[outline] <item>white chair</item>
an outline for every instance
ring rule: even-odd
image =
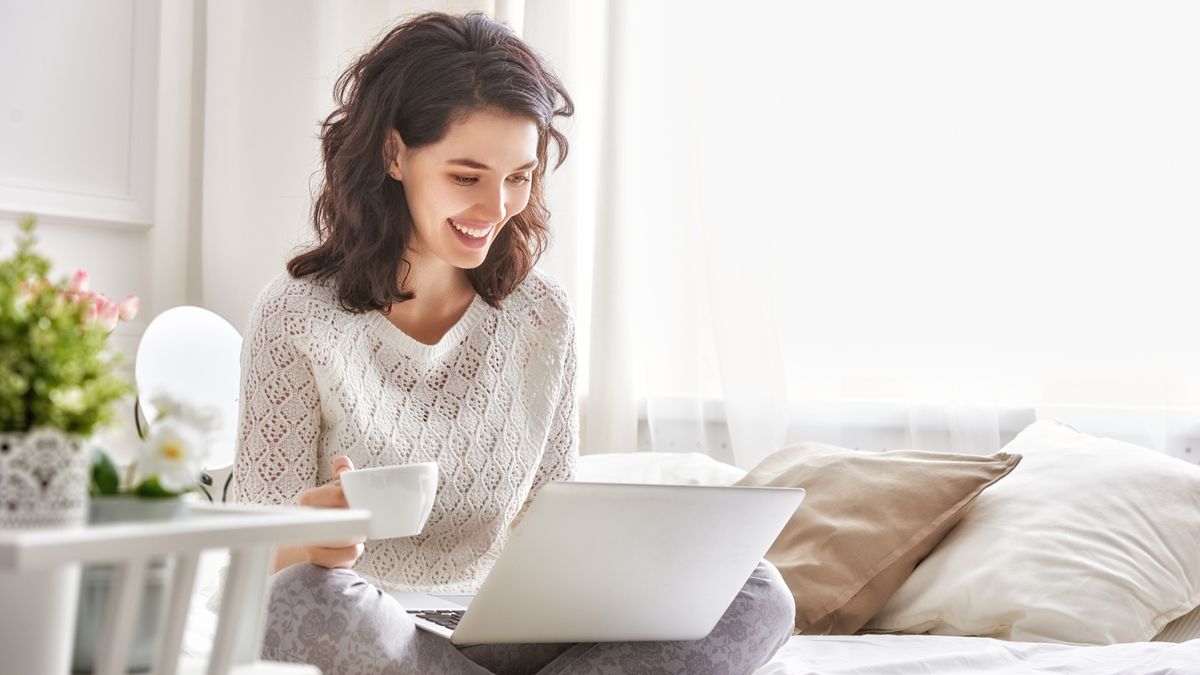
[[[236,444],[240,367],[241,335],[227,320],[210,310],[193,306],[179,306],[162,312],[151,321],[143,334],[136,354],[135,375],[138,396],[135,412],[139,433],[144,434],[145,420],[154,418],[157,412],[153,406],[153,396],[164,393],[174,399],[215,409],[220,412],[220,426],[213,436],[205,469],[205,493],[213,502],[223,502],[227,498]]]

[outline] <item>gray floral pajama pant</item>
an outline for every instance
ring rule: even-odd
[[[348,569],[331,570],[308,564],[292,565],[272,577],[262,655],[266,660],[307,663],[319,667],[325,675],[396,675],[413,673],[458,675],[517,674],[559,675],[610,674],[650,675],[685,673],[689,675],[747,675],[768,661],[793,633],[795,607],[793,597],[776,569],[765,561],[760,563],[709,636],[695,641],[551,644],[481,645],[459,648],[447,640],[419,629],[398,602]]]

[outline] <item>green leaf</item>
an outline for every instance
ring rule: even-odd
[[[160,485],[156,476],[151,476],[139,483],[134,492],[139,497],[157,498],[170,497],[177,497],[178,493],[167,490]]]
[[[101,448],[97,447],[93,449],[92,462],[92,478],[90,491],[92,495],[114,495],[119,494],[119,477],[117,469],[110,457]]]
[[[29,215],[21,219],[15,252],[0,259],[0,431],[20,432],[41,426],[53,427],[68,433],[87,436],[113,419],[114,407],[134,392],[123,371],[121,361],[109,346],[109,332],[87,317],[89,303],[76,303],[64,297],[71,282],[65,278],[53,283],[48,278],[50,261],[36,251],[35,220]],[[61,398],[65,391],[73,392],[69,398]]]

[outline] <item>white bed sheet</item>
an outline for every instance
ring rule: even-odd
[[[990,638],[923,635],[857,635],[853,636],[794,636],[769,663],[753,675],[884,675],[949,674],[1011,675],[1037,673],[1093,675],[1150,673],[1189,675],[1200,673],[1200,638],[1183,643],[1153,642],[1126,643],[1103,646],[1090,646],[1002,641]]]

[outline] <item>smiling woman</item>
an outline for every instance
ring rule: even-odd
[[[338,106],[322,125],[324,183],[314,206],[314,221],[320,244],[288,264],[292,276],[336,280],[340,302],[349,310],[390,310],[397,303],[412,300],[426,270],[450,264],[466,271],[448,291],[460,297],[476,293],[494,307],[520,283],[546,248],[549,216],[541,189],[551,140],[558,150],[556,166],[566,160],[567,138],[552,125],[553,118],[573,116],[574,106],[561,82],[526,44],[506,45],[498,34],[452,35],[428,14],[392,31],[339,78],[334,91]],[[414,56],[416,39],[450,39],[456,47]],[[458,49],[471,37],[482,41],[471,50]],[[509,181],[500,179],[507,167],[515,167]],[[467,231],[460,238],[451,220]]]
[[[322,126],[324,180],[312,216],[318,241],[266,287],[251,313],[242,361],[242,412],[233,481],[235,501],[344,508],[347,502],[339,476],[346,470],[430,462],[438,464],[438,489],[428,521],[416,536],[326,543],[278,550],[263,652],[269,659],[313,663],[327,673],[426,672],[623,672],[639,664],[749,672],[768,659],[792,631],[793,600],[774,567],[761,562],[708,638],[686,642],[481,645],[461,648],[422,630],[389,591],[467,594],[477,591],[533,497],[549,482],[574,479],[578,451],[575,332],[566,294],[555,280],[532,267],[547,246],[548,218],[541,191],[551,142],[557,146],[557,166],[566,156],[567,142],[552,122],[574,112],[570,98],[549,67],[507,28],[477,13],[462,17],[433,13],[412,18],[385,35],[340,78],[335,91],[338,107]]]
[[[444,138],[427,146],[410,148],[395,129],[388,133],[388,150],[393,156],[388,172],[392,179],[404,185],[415,230],[410,247],[414,256],[433,258],[460,269],[475,269],[484,262],[490,246],[504,231],[510,220],[525,210],[531,200],[532,174],[528,172],[539,164],[537,158],[525,160],[538,151],[538,129],[532,120],[498,109],[490,108],[468,114],[452,124]],[[513,166],[521,162],[521,166],[508,172],[488,166]],[[463,158],[464,153],[472,153],[472,159]]]

